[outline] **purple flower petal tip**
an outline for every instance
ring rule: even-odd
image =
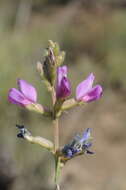
[[[103,91],[101,86],[99,85],[94,86],[96,87],[91,87],[93,86],[94,78],[95,78],[92,72],[87,78],[87,79],[83,81],[77,86],[76,91],[76,98],[78,101],[89,102],[97,100],[102,96]]]
[[[58,66],[57,71],[64,75],[66,74],[67,76],[68,69],[66,65],[60,67],[59,68]]]
[[[33,103],[36,103],[37,99],[37,93],[34,87],[30,84],[25,81],[26,80],[19,79],[18,82],[19,90],[15,88],[12,88],[9,90],[8,97],[9,102],[22,106],[26,106]]]
[[[89,91],[85,97],[83,97],[83,101],[88,102],[94,101],[100,99],[103,93],[102,87],[99,85],[97,85]]]
[[[91,134],[91,128],[87,128],[83,133],[81,140],[82,142],[86,141],[90,138]]]
[[[92,87],[94,80],[95,77],[94,76],[92,72],[87,78],[87,79],[83,81],[77,86],[76,91],[76,98],[77,100],[81,100],[83,97],[83,96],[87,94],[87,93]]]

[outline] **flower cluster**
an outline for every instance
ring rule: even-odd
[[[62,107],[63,102],[65,102],[71,94],[71,85],[67,75],[68,73],[68,69],[66,65],[62,66],[61,65],[64,56],[63,52],[59,52],[59,50],[57,44],[54,45],[51,41],[51,43],[44,61],[43,68],[39,64],[39,69],[43,75],[44,80],[46,80],[50,86],[54,86],[56,97],[55,106],[54,104],[55,110],[59,111]],[[34,86],[22,79],[18,79],[17,83],[18,85],[18,89],[12,87],[9,91],[8,98],[11,103],[19,105],[31,110],[37,111],[43,114],[46,112],[43,106],[37,103],[37,92]],[[99,99],[102,95],[102,90],[103,92],[101,85],[95,85],[93,88],[93,85],[95,77],[93,73],[90,73],[87,78],[77,85],[76,90],[76,94],[74,98],[74,103],[72,103],[72,106],[68,104],[68,108],[85,102],[88,103]],[[71,143],[65,145],[61,152],[63,153],[64,157],[72,158],[73,157],[84,152],[92,154],[91,153],[88,149],[91,145],[90,138],[90,129],[88,129],[83,133],[82,137],[78,136],[77,136],[73,139]],[[57,110],[57,105],[59,106]]]
[[[37,92],[35,88],[30,84],[24,80],[20,79],[18,79],[18,84],[19,90],[15,89],[16,88],[11,88],[9,92],[8,98],[11,103],[16,104],[21,106],[26,107],[31,104],[33,105],[37,104]],[[94,78],[95,78],[93,73],[90,73],[88,77],[77,86],[76,91],[76,95],[75,100],[78,102],[89,102],[97,100],[102,96],[102,87],[99,85],[92,87],[93,86]],[[56,95],[57,99],[65,99],[71,95],[71,86],[69,81],[67,77],[67,66],[62,66],[57,68],[57,74],[56,91]]]
[[[76,88],[76,92],[74,98],[69,98],[71,95],[71,85],[67,75],[68,75],[68,69],[66,65],[62,66],[65,56],[65,52],[61,51],[57,43],[53,43],[52,41],[49,41],[49,46],[46,50],[44,61],[43,63],[37,62],[37,69],[43,81],[46,86],[49,93],[51,93],[52,105],[48,108],[46,108],[42,105],[38,103],[37,96],[37,92],[34,86],[22,79],[17,79],[18,89],[12,88],[9,90],[8,97],[9,102],[25,108],[31,111],[34,111],[49,117],[52,119],[54,128],[54,142],[39,136],[34,137],[23,125],[16,125],[20,131],[17,136],[28,141],[39,145],[45,148],[51,152],[55,158],[56,170],[55,180],[57,185],[57,177],[59,174],[59,170],[61,169],[61,165],[65,163],[69,160],[77,156],[81,155],[85,153],[90,154],[94,154],[89,149],[92,145],[90,134],[92,129],[89,128],[84,131],[82,135],[78,135],[73,138],[71,142],[67,144],[62,147],[59,146],[59,131],[58,120],[62,113],[64,111],[71,108],[100,99],[103,91],[101,85],[97,85],[93,86],[95,78],[94,74],[92,73],[89,74],[86,79],[79,83]]]

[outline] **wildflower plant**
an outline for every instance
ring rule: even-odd
[[[60,186],[58,184],[58,179],[60,175],[60,172],[64,165],[70,160],[78,156],[85,154],[94,154],[90,149],[92,145],[91,130],[90,128],[86,129],[85,130],[82,135],[77,135],[67,144],[63,146],[59,147],[59,119],[63,112],[74,107],[82,105],[99,99],[102,95],[102,88],[99,84],[93,87],[93,84],[95,77],[93,73],[89,74],[89,76],[77,86],[76,90],[76,94],[74,98],[68,98],[71,94],[71,85],[69,80],[67,76],[68,70],[67,66],[63,64],[65,56],[65,52],[61,51],[58,44],[51,41],[49,41],[48,47],[46,50],[44,59],[43,63],[37,62],[37,69],[49,93],[51,94],[52,104],[51,108],[45,107],[37,102],[37,92],[35,88],[31,84],[24,80],[20,79],[17,79],[18,89],[14,88],[9,89],[8,98],[9,102],[21,106],[30,111],[34,111],[52,119],[52,125],[54,132],[54,142],[39,136],[34,137],[23,125],[16,125],[19,130],[18,137],[39,145],[44,148],[45,148],[53,154],[55,161],[55,177],[56,189],[60,189]]]

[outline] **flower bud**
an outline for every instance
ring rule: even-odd
[[[41,77],[43,78],[44,76],[42,64],[41,62],[37,62],[37,67],[36,68]]]
[[[45,60],[43,64],[43,68],[45,80],[46,78],[47,80],[51,85],[52,87],[53,85],[55,80],[56,72],[55,58],[52,48],[49,47],[48,50],[48,54],[45,58]]]
[[[69,95],[70,97],[71,91],[71,86],[69,81],[67,77],[67,67],[65,66],[61,66],[63,67],[58,67],[57,70],[57,78],[56,91],[56,95],[57,99],[64,99],[68,97]]]
[[[58,44],[59,43],[54,42],[50,40],[49,41],[49,47],[52,48],[54,55],[54,56],[58,56],[60,52],[60,48]]]
[[[65,52],[63,50],[57,57],[56,61],[57,65],[57,66],[61,66],[63,63],[65,59]]]

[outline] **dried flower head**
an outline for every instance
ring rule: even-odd
[[[91,147],[92,143],[91,144],[91,139],[90,135],[91,129],[89,128],[87,128],[82,135],[82,136],[79,135],[75,136],[71,142],[63,147],[62,152],[64,156],[64,157],[68,158],[72,158],[78,155],[83,154],[86,152],[86,153],[93,154],[93,152],[89,151],[88,148]]]

